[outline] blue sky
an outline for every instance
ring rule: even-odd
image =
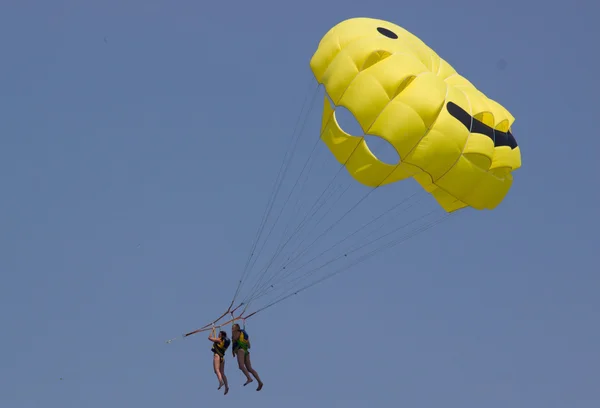
[[[591,1],[552,3],[513,0],[486,5],[476,1],[369,2],[230,2],[156,1],[51,2],[6,0],[0,8],[0,110],[0,272],[0,406],[15,408],[197,405],[281,407],[327,406],[488,407],[597,407],[600,401],[597,383],[600,354],[598,253],[599,205],[596,158],[600,146],[594,124],[600,88],[597,72],[598,5]],[[205,333],[166,345],[164,341],[205,324],[226,309],[240,275],[307,88],[308,62],[321,36],[337,22],[357,15],[387,19],[413,32],[489,96],[501,102],[517,117],[513,130],[522,150],[523,162],[508,198],[493,212],[462,214],[248,320],[254,365],[266,383],[262,392],[242,387],[243,377],[228,358],[227,369],[232,388],[225,398],[217,389]],[[375,204],[389,205],[390,194],[373,199]],[[304,135],[315,134],[315,120],[311,120]]]

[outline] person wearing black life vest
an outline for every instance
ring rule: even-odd
[[[214,343],[211,349],[213,353],[213,362],[214,370],[219,382],[219,390],[225,385],[224,395],[227,395],[229,390],[228,381],[225,372],[225,354],[231,343],[225,331],[220,331],[218,337],[215,337],[216,333],[214,327],[208,339]]]

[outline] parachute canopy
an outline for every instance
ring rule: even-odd
[[[413,177],[425,190],[431,194],[445,211],[450,212],[469,206],[478,209],[494,209],[504,198],[512,185],[512,171],[521,166],[520,150],[510,128],[515,118],[501,105],[488,98],[418,38],[399,26],[382,20],[366,18],[354,18],[342,22],[330,29],[321,40],[310,62],[313,73],[326,92],[322,117],[321,138],[338,161],[344,164],[350,175],[359,182],[373,188]],[[335,110],[339,105],[347,108],[354,116],[365,134],[380,137],[392,145],[401,159],[397,164],[384,163],[370,151],[363,137],[352,136],[341,128],[335,116]]]

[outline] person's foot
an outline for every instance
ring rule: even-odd
[[[252,378],[248,378],[246,382],[247,383],[242,384],[245,386],[254,381],[253,380]]]
[[[260,391],[262,388],[263,387],[263,383],[261,382],[259,382],[259,384],[256,390],[256,391]]]
[[[224,395],[227,395],[229,391],[229,387],[227,385],[225,388]]]
[[[218,389],[219,390],[223,387],[224,383],[222,382],[220,382]]]

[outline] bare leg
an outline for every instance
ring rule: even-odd
[[[243,349],[238,349],[237,352],[237,356],[239,369],[243,372],[247,379],[246,383],[244,383],[244,386],[248,384],[253,381],[245,365],[245,357],[244,355],[245,353]]]
[[[257,392],[261,390],[263,386],[263,382],[261,380],[257,372],[253,369],[252,364],[251,366],[250,354],[245,355],[245,364],[247,369],[255,378],[258,382],[259,384],[257,388]]]
[[[219,386],[218,389],[220,389],[224,385],[223,380],[221,373],[220,367],[221,361],[220,356],[214,353],[213,362],[214,371],[217,377],[219,382]]]
[[[222,380],[225,387],[224,395],[228,395],[227,394],[229,390],[228,382],[227,378],[225,374],[225,364],[224,359],[223,359],[220,364],[220,371]]]

